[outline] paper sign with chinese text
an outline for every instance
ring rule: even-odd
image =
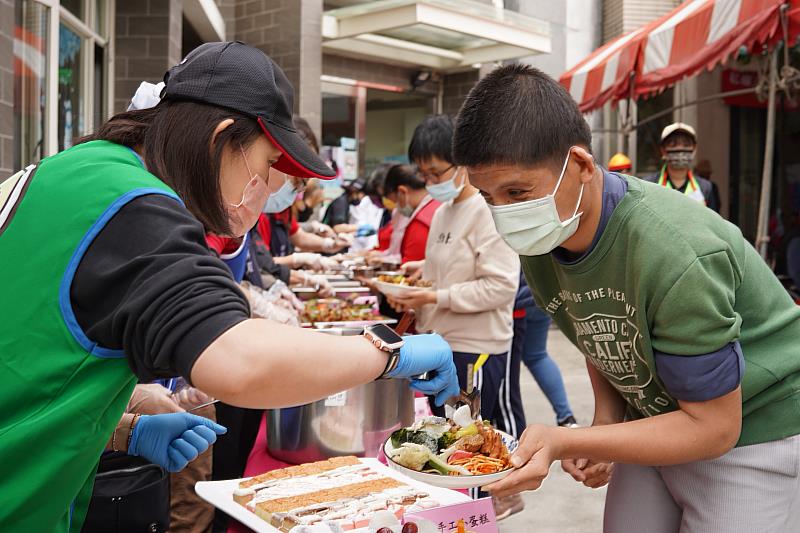
[[[439,533],[454,533],[458,531],[458,521],[463,520],[465,533],[498,533],[498,528],[491,498],[484,498],[470,502],[406,514],[403,519],[407,522],[412,521],[416,518],[424,519],[433,522],[437,527]]]

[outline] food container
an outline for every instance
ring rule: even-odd
[[[370,278],[374,277],[375,273],[379,268],[376,266],[359,265],[353,267],[349,270],[350,274],[354,279],[362,278]]]
[[[433,286],[411,286],[385,282],[379,280],[375,280],[374,283],[375,288],[382,293],[388,296],[397,297],[403,297],[415,292],[430,290],[435,290]]]
[[[377,457],[388,437],[397,429],[411,425],[414,420],[414,396],[406,380],[376,380],[319,401],[293,408],[271,410],[267,411],[268,450],[273,457],[291,463],[298,464],[326,459],[334,456],[353,455],[361,457]],[[320,332],[342,335],[358,335],[362,328],[339,328]]]
[[[334,297],[341,299],[350,300],[360,297],[371,295],[371,288],[362,286],[352,287],[339,287],[335,286],[332,288]]]
[[[372,294],[371,288],[359,285],[361,284],[354,285],[352,283],[345,285],[332,285],[333,296],[340,299],[351,299]],[[301,287],[291,287],[291,290],[300,300],[305,301],[312,299],[319,298],[318,291],[313,287]]]

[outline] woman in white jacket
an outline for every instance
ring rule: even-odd
[[[476,188],[470,184],[466,171],[453,165],[451,151],[453,124],[449,116],[440,115],[427,118],[416,128],[409,147],[409,159],[415,163],[430,195],[442,203],[432,219],[424,260],[406,263],[403,267],[407,273],[433,282],[432,290],[418,291],[404,298],[391,298],[390,303],[398,310],[414,309],[418,311],[417,331],[435,331],[445,338],[453,350],[461,388],[467,391],[474,386],[480,388],[482,403],[481,412],[484,419],[492,420],[503,406],[498,405],[500,384],[505,377],[507,356],[513,333],[513,305],[518,284],[519,258],[500,237],[496,230],[488,207]],[[475,373],[476,363],[482,354],[490,356]]]

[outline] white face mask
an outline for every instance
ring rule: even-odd
[[[291,180],[287,178],[286,180],[279,190],[269,196],[264,206],[263,211],[265,213],[279,213],[290,207],[293,203],[297,195],[296,190]]]
[[[561,222],[554,197],[563,179],[571,153],[571,148],[565,160],[557,183],[552,193],[537,199],[513,204],[498,206],[489,205],[496,227],[505,242],[520,255],[525,256],[543,255],[549,253],[573,235],[578,227],[581,214],[577,212],[581,202],[584,187],[582,183],[574,214],[568,219]]]
[[[426,189],[432,198],[441,202],[446,202],[455,199],[462,191],[465,185],[464,180],[458,188],[455,184],[456,178],[462,170],[461,167],[458,167],[452,178],[441,183],[426,185]]]

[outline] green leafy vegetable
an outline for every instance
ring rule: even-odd
[[[391,437],[392,446],[396,448],[407,442],[421,445],[426,447],[433,453],[437,453],[439,448],[438,447],[437,439],[430,434],[424,431],[413,431],[406,429],[401,429],[394,432]]]
[[[439,450],[444,450],[451,447],[457,440],[455,432],[447,432],[438,439],[438,446]]]

